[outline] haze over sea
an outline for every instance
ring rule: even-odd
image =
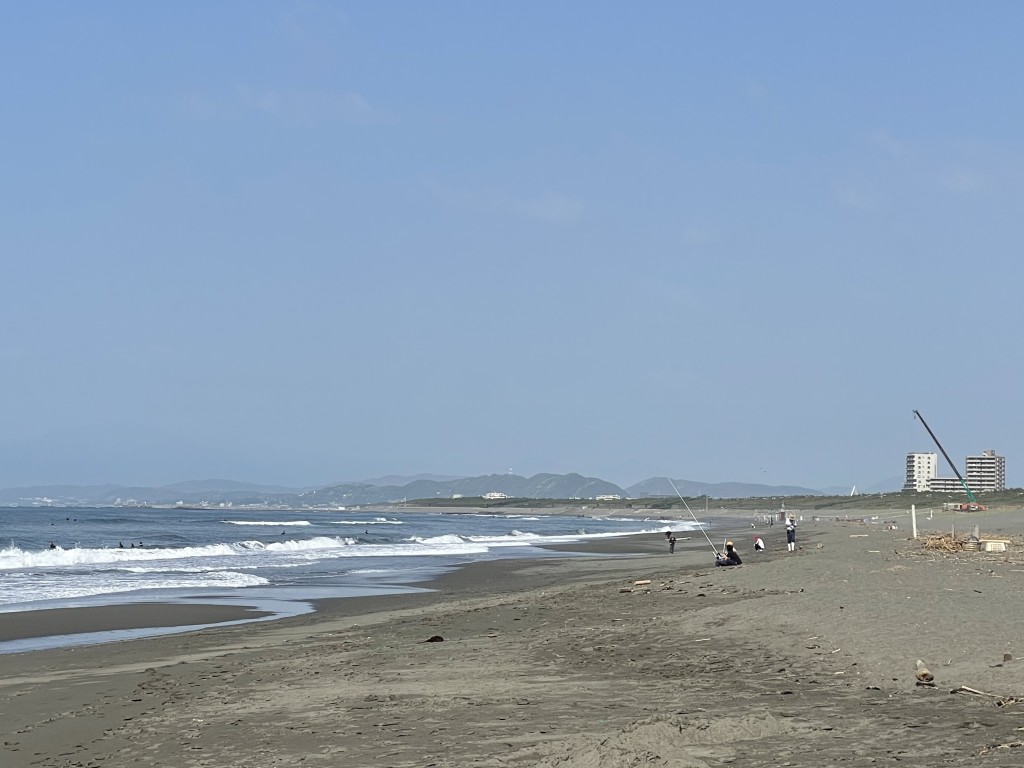
[[[540,546],[642,532],[694,529],[694,521],[558,515],[445,513],[397,508],[386,513],[340,510],[335,512],[101,508],[2,509],[4,547],[0,551],[0,612],[145,601],[231,602],[262,607],[277,616],[306,612],[312,599],[397,592],[459,564],[494,558],[547,556],[551,553]],[[0,643],[0,652],[88,641],[98,638],[78,637]]]

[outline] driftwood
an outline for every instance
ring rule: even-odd
[[[950,694],[965,694],[989,697],[995,699],[994,705],[1001,708],[1024,702],[1024,698],[1020,697],[1004,696],[983,691],[965,686],[961,686],[952,690]]]
[[[979,755],[986,755],[997,749],[1008,749],[1024,747],[1024,741],[1013,741],[994,745],[982,749],[979,753]]]
[[[998,694],[994,694],[986,692],[966,686],[960,686],[957,688],[952,690],[951,693],[954,694],[960,693],[967,694],[984,696],[996,698],[1001,698]]]
[[[951,535],[943,534],[939,535],[927,535],[922,540],[922,548],[931,551],[939,551],[949,553],[953,553],[963,551],[963,543],[959,541]]]

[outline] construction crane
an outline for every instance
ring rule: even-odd
[[[962,510],[971,511],[985,510],[985,506],[979,503],[968,485],[931,429],[919,411],[915,410],[913,412],[916,418],[918,418],[944,457],[963,487],[968,497],[968,503],[960,506]]]

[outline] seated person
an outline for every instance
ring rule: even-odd
[[[741,565],[742,561],[734,547],[733,542],[729,541],[726,544],[726,552],[723,554],[719,554],[716,558],[716,566],[730,566]]]

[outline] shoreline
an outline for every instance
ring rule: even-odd
[[[501,560],[472,563],[434,580],[436,592],[324,601],[311,615],[110,644],[0,656],[0,706],[9,729],[4,746],[7,768],[122,767],[146,763],[174,768],[359,764],[363,768],[476,765],[485,768],[616,768],[623,765],[705,768],[731,762],[752,766],[893,765],[1020,766],[1024,747],[1024,617],[1014,610],[1024,583],[1024,514],[1004,516],[985,534],[1016,538],[1006,554],[942,553],[908,539],[908,532],[854,522],[807,525],[798,533],[799,551],[787,554],[779,526],[764,534],[769,549],[763,556],[750,553],[742,524],[717,531],[738,540],[745,564],[738,568],[710,568],[707,541],[691,538],[671,556],[655,534],[638,541],[602,541],[607,556]],[[934,674],[934,687],[918,685],[914,667],[920,658]],[[992,695],[955,694],[960,685]]]
[[[140,630],[139,634],[126,638],[98,639],[81,645],[88,646],[150,639],[144,630],[181,628],[181,634],[264,620],[276,623],[295,618],[291,613],[275,617],[274,612],[258,609],[263,600],[247,597],[243,590],[228,601],[193,596],[187,602],[155,600],[0,612],[0,655],[32,653],[56,650],[57,646],[4,652],[3,643],[34,639]],[[477,590],[482,586],[501,581],[522,562],[539,563],[559,559],[557,553],[623,556],[653,554],[664,550],[643,540],[653,538],[653,534],[636,534],[613,539],[542,546],[553,554],[549,557],[504,558],[463,563],[425,581],[401,586],[389,585],[393,592],[323,598],[291,599],[286,602],[306,603],[312,606],[314,614],[356,615],[378,609],[382,600],[397,607],[425,604],[447,595]],[[66,647],[81,647],[75,643]]]
[[[240,593],[208,598],[200,596],[177,599],[105,603],[95,605],[0,612],[0,656],[38,652],[62,647],[56,644],[5,651],[2,643],[78,635],[118,633],[122,636],[98,637],[80,645],[91,645],[147,639],[161,634],[181,634],[256,622],[280,623],[295,618],[293,613],[260,609],[265,600]],[[553,554],[549,557],[524,556],[460,563],[444,573],[421,582],[385,585],[380,593],[322,598],[289,598],[284,602],[311,605],[313,614],[355,615],[385,599],[389,605],[405,607],[404,597],[417,606],[505,578],[523,562],[539,564],[559,559],[558,553],[616,557],[664,554],[662,534],[638,533],[619,537],[539,546]],[[930,520],[919,514],[919,526],[933,529],[952,521],[952,528],[961,530],[979,525],[997,530],[1001,521],[1015,519],[1012,510],[998,510],[979,513],[945,513]],[[709,528],[718,536],[735,537],[741,542],[747,534],[759,531],[765,538],[783,532],[780,526],[745,529],[752,515],[746,511],[728,511],[710,518],[717,523]],[[678,538],[676,558],[689,560],[687,552],[702,552],[709,544],[698,528]],[[801,524],[801,539],[821,526],[856,523],[859,519],[882,518],[865,515],[848,518],[814,518]],[[644,519],[692,524],[678,518],[654,518],[644,514]],[[632,510],[613,510],[612,515],[625,514]],[[439,514],[459,510],[438,508]],[[697,568],[700,557],[689,562]],[[148,634],[145,630],[170,630]],[[75,647],[80,644],[70,643],[63,647]],[[593,569],[579,568],[585,574]],[[908,511],[896,519],[910,516]],[[473,576],[461,575],[466,570]],[[309,611],[296,611],[303,616]]]

